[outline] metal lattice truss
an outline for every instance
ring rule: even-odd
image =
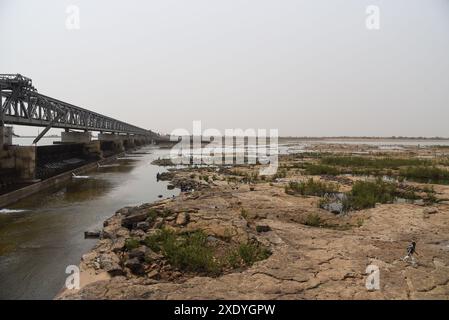
[[[17,74],[0,74],[0,104],[1,108],[0,117],[1,125],[7,124],[24,125],[46,127],[42,136],[51,128],[78,129],[80,130],[130,134],[147,136],[155,134],[151,131],[147,130],[129,124],[67,103],[38,93],[32,84],[32,80]]]

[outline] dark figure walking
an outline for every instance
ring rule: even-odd
[[[414,253],[415,254],[419,255],[418,254],[416,251],[416,243],[417,242],[413,241],[408,245],[407,250],[407,254],[403,259],[403,261],[408,261],[408,259],[411,259],[412,264],[415,265],[416,265],[416,261],[414,257]]]

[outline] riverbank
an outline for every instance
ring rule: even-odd
[[[97,239],[84,239],[84,231],[100,229],[104,221],[118,208],[137,205],[147,201],[157,201],[162,194],[165,199],[179,193],[179,189],[167,189],[168,182],[157,180],[157,173],[164,173],[166,169],[150,164],[155,159],[166,156],[168,150],[162,150],[155,146],[142,147],[136,154],[128,154],[110,163],[97,167],[77,178],[72,178],[63,183],[32,195],[12,204],[0,211],[0,299],[52,299],[59,292],[67,277],[66,266],[79,264],[81,256],[93,248]]]
[[[435,174],[444,175],[448,168],[446,149],[409,147],[388,150],[366,145],[319,144],[312,146],[304,153],[281,156],[279,172],[273,177],[258,177],[258,166],[191,168],[174,170],[162,177],[185,192],[176,197],[120,210],[105,222],[102,237],[93,250],[83,256],[81,263],[81,290],[64,290],[57,299],[429,299],[449,299],[449,188],[444,179],[435,182]],[[376,266],[380,272],[379,290],[366,288],[367,266]],[[402,260],[411,241],[417,241],[418,265],[413,265]],[[413,182],[414,175],[425,176],[431,171],[425,182]],[[201,260],[196,255],[198,248],[195,243],[202,245]],[[190,236],[199,234],[198,239],[194,243]]]

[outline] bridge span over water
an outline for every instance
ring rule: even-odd
[[[109,117],[84,108],[79,107],[39,93],[33,85],[31,79],[18,74],[0,74],[0,104],[1,108],[0,117],[0,125],[2,128],[5,124],[16,125],[21,125],[41,127],[45,128],[35,140],[35,143],[52,128],[60,128],[68,130],[82,130],[86,132],[95,131],[102,133],[122,134],[139,136],[143,138],[155,139],[162,138],[153,132]]]
[[[71,171],[94,166],[101,161],[109,161],[118,155],[127,151],[132,152],[135,148],[148,144],[170,142],[169,136],[159,134],[107,116],[39,93],[33,85],[32,80],[19,74],[0,74],[0,206],[18,199],[71,177]],[[52,128],[65,129],[61,134],[61,141],[48,146],[30,146],[14,145],[12,139],[13,134],[12,125],[36,126],[44,128],[34,141],[34,145]],[[99,132],[97,140],[92,140],[92,131]]]

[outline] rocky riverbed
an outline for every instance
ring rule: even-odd
[[[397,169],[383,158],[390,157],[423,158],[437,153],[415,148],[389,154],[363,147],[370,158],[380,158],[387,168],[378,169],[388,171],[395,182],[388,184],[378,181],[376,187],[390,197],[374,198],[375,205],[369,206],[371,198],[361,203],[354,186],[367,187],[357,182],[372,179],[363,175],[347,174],[348,168],[340,161],[333,174],[317,174],[308,166],[321,161],[318,154],[281,156],[278,175],[270,177],[258,177],[258,166],[216,167],[174,169],[159,178],[168,180],[184,192],[177,197],[135,207],[122,208],[105,222],[101,237],[94,249],[83,256],[80,264],[81,274],[81,288],[77,290],[63,290],[57,299],[449,299],[449,293],[449,190],[449,185],[434,183],[418,183],[401,179],[403,162]],[[323,204],[330,192],[321,193],[321,189],[331,187],[353,201],[339,215],[324,208]],[[380,275],[379,290],[366,288],[367,266],[379,267]],[[336,154],[357,152],[357,146],[319,146],[320,153],[332,152]],[[417,265],[402,261],[408,244],[413,240],[417,242]],[[438,159],[440,168],[445,168],[445,154]],[[378,170],[376,161],[368,170]]]

